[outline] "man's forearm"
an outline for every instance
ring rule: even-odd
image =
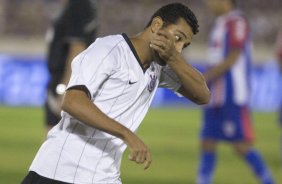
[[[236,50],[231,51],[230,53],[225,60],[218,65],[214,67],[213,67],[204,73],[204,76],[207,82],[209,82],[222,76],[223,75],[234,65],[238,58],[240,54],[240,51],[236,49]]]
[[[86,46],[84,42],[80,41],[74,41],[69,44],[69,50],[68,55],[66,61],[65,70],[64,70],[62,78],[60,82],[61,83],[66,85],[69,81],[71,73],[71,63],[74,58],[75,57],[84,50],[86,49]]]
[[[65,95],[64,98],[63,102],[62,109],[63,110],[71,115],[80,121],[88,125],[98,129],[115,136],[119,138],[123,139],[131,132],[130,130],[114,120],[110,118],[106,115],[94,104],[90,101],[88,96],[87,95],[87,94],[82,91],[78,90],[68,90]]]
[[[210,97],[210,93],[205,80],[202,74],[193,67],[190,64],[186,63],[185,59],[180,55],[179,54],[172,62],[168,62],[168,65],[172,68],[179,78],[182,84],[182,86],[179,91],[181,94],[198,104],[204,104],[208,103]]]
[[[142,140],[129,129],[118,122],[112,119],[102,112],[96,105],[91,102],[84,90],[69,89],[66,93],[64,97],[62,109],[78,120],[90,126],[100,130],[123,140],[125,144],[127,144],[131,152],[130,156],[130,160],[140,164],[141,163],[145,163],[144,169],[149,168],[152,160],[150,151],[148,147],[144,144]]]

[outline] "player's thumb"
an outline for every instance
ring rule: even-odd
[[[148,169],[150,167],[152,160],[151,153],[149,152],[147,152],[146,156],[146,160],[144,166],[144,170]]]

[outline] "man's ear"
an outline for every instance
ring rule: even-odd
[[[151,29],[152,33],[155,33],[156,32],[163,27],[164,22],[161,17],[157,17],[153,18],[151,25]]]

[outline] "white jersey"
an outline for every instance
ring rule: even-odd
[[[83,85],[88,89],[91,96],[91,101],[102,111],[108,116],[135,132],[143,119],[151,103],[158,86],[168,88],[174,91],[178,90],[180,86],[179,80],[170,68],[161,66],[154,62],[150,66],[147,70],[143,68],[132,44],[126,35],[122,34],[97,39],[90,47],[76,57],[72,63],[72,73],[68,88],[75,86]],[[69,183],[86,184],[120,184],[120,166],[122,155],[126,147],[121,139],[89,126],[77,120],[65,112],[62,112],[62,118],[59,124],[48,133],[48,137],[39,150],[29,170],[37,172],[41,176]]]

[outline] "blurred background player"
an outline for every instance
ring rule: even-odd
[[[211,184],[216,163],[216,149],[218,141],[225,141],[232,144],[235,150],[244,160],[250,167],[256,175],[259,180],[264,184],[273,184],[274,182],[271,175],[262,158],[257,151],[253,148],[252,144],[254,137],[251,121],[251,116],[249,107],[250,81],[249,75],[251,63],[250,42],[250,28],[245,16],[239,11],[235,9],[236,2],[233,0],[207,0],[206,2],[208,7],[217,17],[210,36],[209,47],[209,63],[210,67],[204,75],[209,85],[211,92],[211,102],[204,108],[203,117],[203,126],[201,132],[201,151],[200,162],[198,173],[198,184]]]
[[[47,41],[49,42],[48,59],[48,67],[50,74],[50,80],[48,86],[48,94],[45,106],[45,120],[47,131],[59,122],[60,118],[61,102],[65,89],[70,77],[71,69],[70,65],[73,58],[82,51],[95,40],[97,28],[96,11],[95,0],[64,0],[63,2],[65,6],[62,11],[53,23],[52,27],[47,31]]]
[[[279,30],[278,35],[276,41],[276,56],[279,68],[281,73],[282,73],[282,28],[280,28],[280,32]],[[278,114],[279,114],[279,121],[281,129],[282,129],[282,101],[281,103]],[[282,157],[282,135],[281,137],[281,159]]]

